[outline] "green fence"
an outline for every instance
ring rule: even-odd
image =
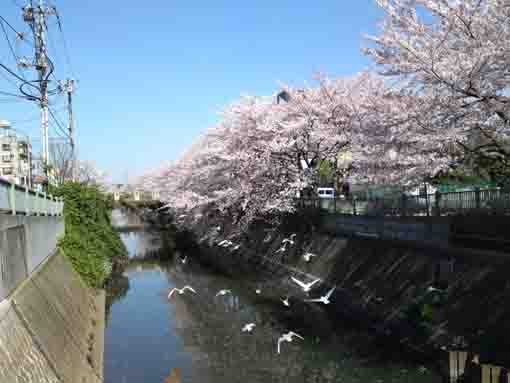
[[[489,189],[478,189],[458,192],[440,192],[411,196],[405,194],[380,197],[370,197],[369,193],[358,193],[349,198],[338,197],[329,199],[315,198],[302,198],[297,200],[297,205],[302,208],[320,208],[331,213],[352,215],[425,216],[438,216],[459,215],[473,213],[496,214],[510,214],[510,194],[502,192],[499,188]]]

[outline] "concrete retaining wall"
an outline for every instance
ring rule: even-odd
[[[60,216],[20,216],[0,215],[0,300],[4,299],[10,292],[26,278],[46,259],[54,252],[58,238],[64,234],[64,218]]]
[[[403,217],[393,220],[387,218],[315,216],[293,218],[280,227],[271,227],[264,224],[255,225],[241,235],[230,220],[211,216],[194,227],[194,244],[189,254],[225,273],[252,282],[278,303],[282,297],[289,296],[293,308],[305,305],[302,311],[321,310],[332,320],[333,327],[340,317],[349,319],[357,324],[372,328],[374,332],[396,343],[405,342],[412,349],[439,356],[446,353],[441,347],[449,347],[459,339],[467,341],[471,348],[485,357],[487,362],[497,365],[510,366],[510,306],[503,303],[510,301],[510,284],[508,280],[510,257],[506,254],[492,255],[486,251],[452,246],[451,239],[464,226],[461,221],[467,219],[474,223],[478,217],[434,219],[425,222],[416,217]],[[306,280],[321,279],[310,295],[316,297],[337,286],[330,306],[306,305],[298,286],[289,279],[291,275]],[[237,252],[216,245],[224,238],[242,246]],[[293,232],[297,234],[294,245],[281,252],[282,240]],[[307,251],[318,255],[307,263],[302,257]],[[478,219],[480,227],[493,218]],[[430,292],[430,287],[438,288],[440,293]],[[428,241],[434,246],[421,246]],[[395,240],[401,236],[405,241]]]
[[[15,289],[9,297],[0,304],[0,382],[23,382],[30,383],[49,382],[72,383],[97,383],[103,380],[102,364],[104,325],[104,293],[97,294],[86,287],[74,271],[70,263],[60,255],[53,255],[39,266],[31,276]]]
[[[323,228],[331,234],[342,235],[353,235],[371,237],[385,239],[410,241],[433,244],[440,246],[447,246],[449,242],[451,222],[447,217],[439,217],[429,218],[420,221],[416,216],[408,219],[404,218],[382,217],[325,215],[323,219]]]

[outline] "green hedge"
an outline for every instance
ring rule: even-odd
[[[66,183],[60,187],[51,187],[51,194],[64,198],[64,214],[66,227],[65,236],[59,240],[58,247],[71,262],[86,283],[91,287],[97,288],[102,287],[106,279],[110,276],[111,272],[117,268],[127,260],[127,251],[118,234],[112,227],[110,217],[113,206],[112,198],[101,191],[98,187],[76,183]]]

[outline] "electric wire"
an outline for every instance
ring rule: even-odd
[[[70,56],[70,51],[64,31],[62,24],[62,20],[59,13],[58,13],[56,5],[56,3],[54,0],[54,4],[53,9],[54,9],[57,20],[58,27],[62,37],[62,39],[64,50],[64,54],[67,64],[72,76],[76,79],[77,79],[77,77],[72,64]]]
[[[4,22],[0,19],[0,26],[4,34],[5,38],[6,39],[11,53],[17,65],[18,65],[20,61],[14,49],[6,30]],[[18,68],[18,73],[26,82],[26,79],[22,71],[21,71],[19,67]]]
[[[16,30],[4,17],[0,15],[0,20],[8,26],[16,35],[16,37],[33,47],[34,45],[31,41],[27,40],[24,34]]]
[[[48,109],[50,115],[53,119],[58,128],[57,130],[66,137],[69,138],[70,138],[69,134],[63,126],[63,125],[60,121],[55,115],[51,108],[48,108]]]

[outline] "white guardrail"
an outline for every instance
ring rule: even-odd
[[[16,215],[18,214],[29,215],[62,216],[64,204],[63,198],[58,197],[54,197],[45,193],[29,189],[22,186],[16,185],[0,178],[0,212]]]

